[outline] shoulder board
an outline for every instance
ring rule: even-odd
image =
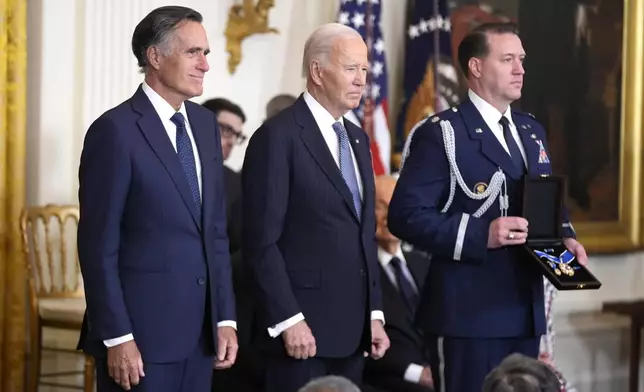
[[[534,120],[536,120],[536,118],[534,114],[527,112],[523,112],[515,110],[512,110],[512,114],[515,115],[524,117],[528,117]]]
[[[438,113],[431,116],[427,119],[432,123],[437,123],[440,121],[444,120],[448,120],[458,112],[459,108],[455,106],[451,108]]]

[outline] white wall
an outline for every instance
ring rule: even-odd
[[[76,203],[78,161],[84,133],[91,121],[104,111],[131,96],[141,79],[129,43],[134,26],[151,9],[169,3],[161,0],[29,0],[28,5],[29,18],[28,63],[28,204]],[[223,96],[239,103],[248,115],[245,131],[249,134],[262,122],[265,103],[276,93],[299,94],[304,86],[300,73],[301,51],[306,37],[319,24],[333,20],[338,0],[278,0],[270,16],[271,25],[281,30],[279,35],[254,36],[244,41],[242,61],[235,75],[228,75],[223,33],[231,0],[183,0],[176,3],[192,7],[203,13],[212,51],[209,57],[211,69],[206,78],[204,95],[197,102],[216,96]],[[554,309],[559,332],[556,349],[557,360],[569,378],[579,380],[580,391],[625,391],[629,342],[626,320],[599,314],[602,301],[644,297],[644,254],[626,256],[592,257],[591,267],[603,284],[602,290],[560,293]],[[403,52],[405,0],[382,0],[383,4],[383,28],[386,39],[390,80],[391,109],[396,107],[399,90]],[[236,148],[228,164],[239,169],[243,159],[243,148]]]

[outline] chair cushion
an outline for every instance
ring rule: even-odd
[[[78,323],[80,325],[82,322],[86,306],[85,298],[82,297],[78,298],[44,298],[39,300],[39,315],[43,320],[52,321],[58,321]]]

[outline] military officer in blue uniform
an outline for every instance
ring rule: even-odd
[[[543,277],[522,252],[520,245],[526,242],[530,222],[521,217],[521,182],[524,175],[543,175],[552,173],[544,128],[532,116],[510,109],[510,103],[520,98],[523,79],[525,54],[515,26],[511,24],[485,24],[476,28],[465,37],[458,49],[459,64],[468,80],[468,98],[459,105],[425,120],[412,131],[405,149],[400,177],[391,202],[388,217],[389,228],[395,236],[433,254],[416,320],[426,334],[436,390],[446,392],[480,392],[485,376],[509,354],[517,352],[537,358],[540,336],[546,332]],[[583,245],[576,241],[573,227],[567,218],[562,222],[565,246],[584,264],[588,261]]]

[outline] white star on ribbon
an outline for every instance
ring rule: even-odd
[[[350,21],[349,20],[349,13],[347,12],[341,12],[338,19],[338,23],[340,23],[344,25],[348,25]]]
[[[423,19],[421,19],[418,25],[419,29],[422,33],[427,33],[429,27],[427,21]]]
[[[358,30],[361,26],[365,25],[365,23],[364,19],[365,15],[363,13],[355,12],[353,17],[351,20],[356,30]]]
[[[378,38],[374,46],[374,48],[378,54],[382,54],[384,50],[384,42],[382,38]]]
[[[376,61],[375,61],[373,65],[373,67],[371,71],[373,75],[377,78],[381,76],[379,75],[382,75],[384,69],[384,65],[382,62]]]
[[[411,25],[408,32],[409,35],[412,39],[417,37],[421,35],[420,34],[417,26],[413,25]]]
[[[377,99],[380,95],[380,85],[376,84],[373,84],[371,87],[371,95],[373,100]]]

